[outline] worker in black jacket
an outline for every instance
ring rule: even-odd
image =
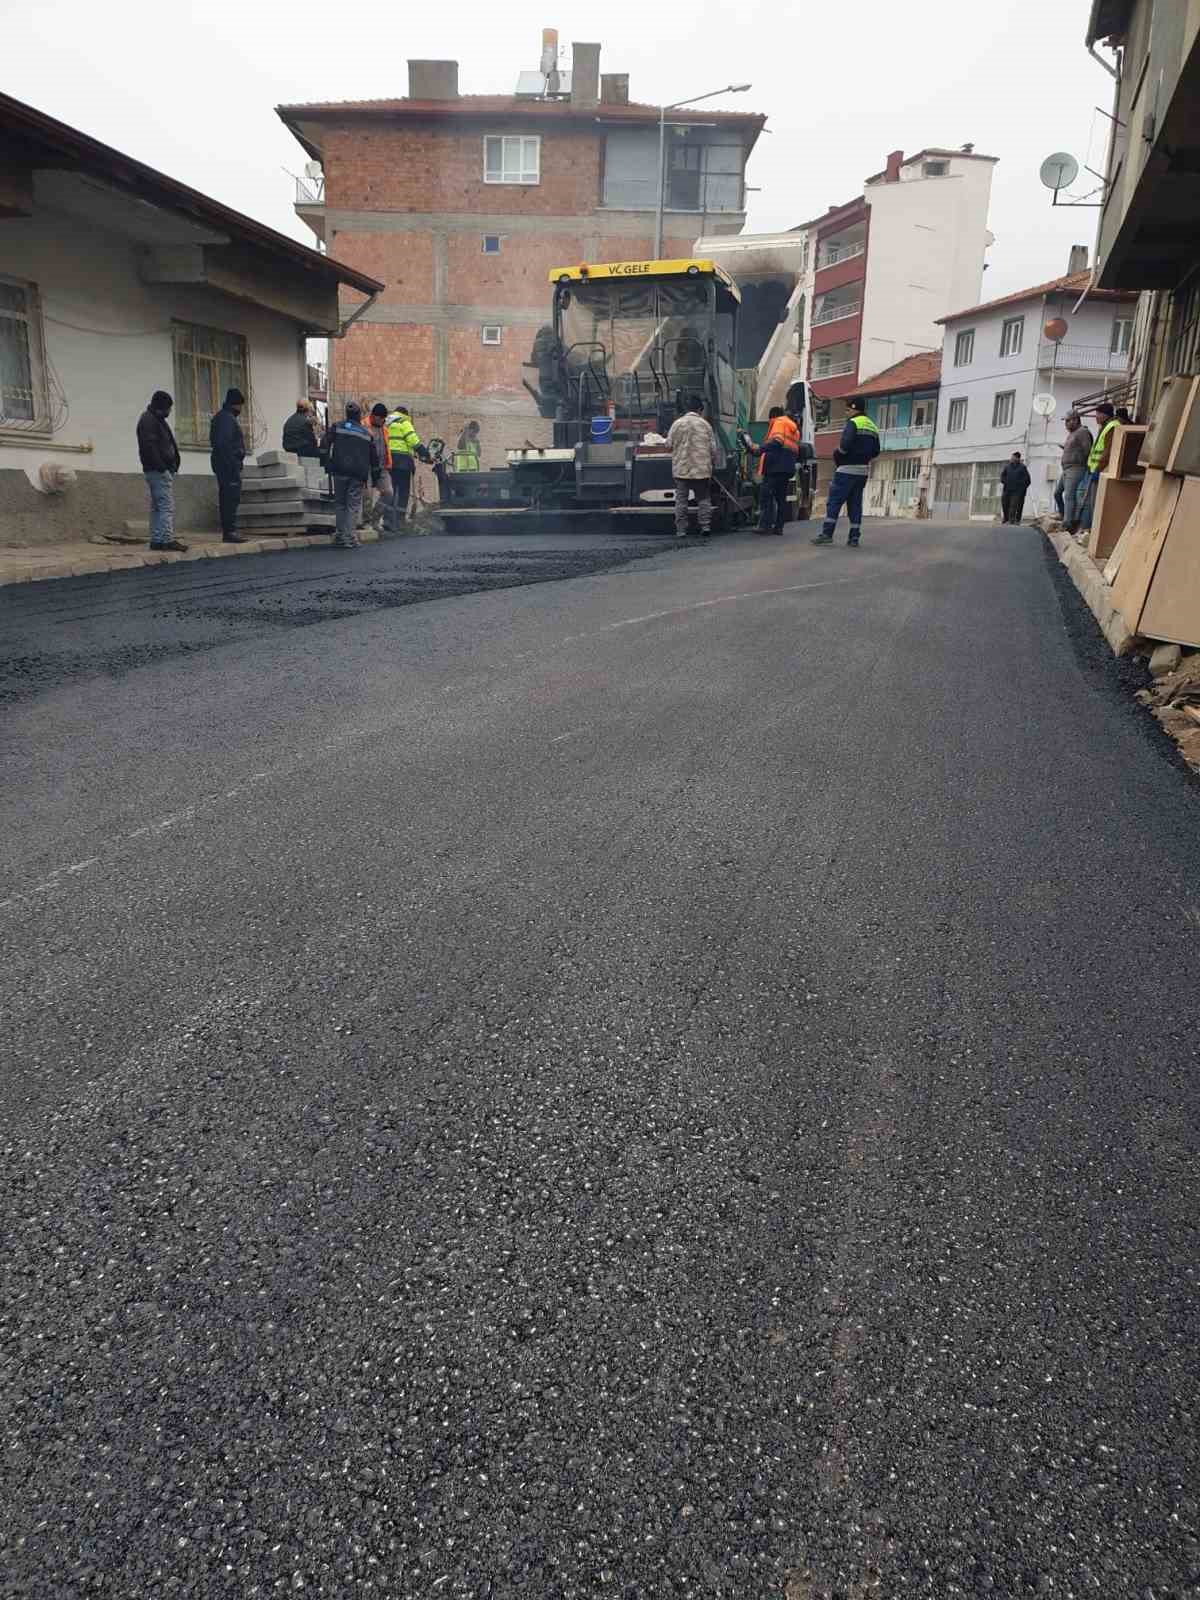
[[[150,495],[150,549],[183,552],[188,546],[174,536],[174,479],[179,470],[181,459],[175,438],[167,420],[173,406],[173,397],[162,390],[155,392],[137,424],[136,433],[140,462]]]
[[[231,387],[227,392],[223,406],[212,419],[210,426],[210,459],[213,473],[217,477],[221,527],[224,542],[239,543],[246,542],[245,538],[237,533],[237,515],[241,497],[242,469],[246,452],[245,439],[238,419],[245,402],[243,392]]]
[[[1001,472],[1003,523],[1020,525],[1025,497],[1031,483],[1030,473],[1022,460],[1020,452],[1014,452]]]
[[[357,530],[362,510],[365,488],[384,468],[372,431],[363,425],[361,407],[353,400],[345,405],[345,420],[328,427],[321,443],[321,460],[333,480],[336,518],[333,548],[354,548],[357,544]]]

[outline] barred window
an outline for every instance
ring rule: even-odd
[[[12,427],[34,431],[40,426],[49,431],[40,306],[35,284],[0,277],[0,427]]]
[[[206,327],[175,322],[173,326],[175,405],[174,430],[180,445],[208,446],[210,418],[220,409],[228,388],[238,388],[246,397],[246,406],[240,420],[248,440],[253,432],[252,406],[247,342],[243,336]]]

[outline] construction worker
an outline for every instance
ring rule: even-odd
[[[377,402],[371,409],[367,423],[373,440],[380,465],[374,475],[368,492],[369,508],[368,520],[380,531],[394,531],[393,483],[391,476],[391,457],[388,436],[386,405]]]
[[[326,432],[321,444],[321,458],[333,480],[336,512],[336,528],[333,548],[355,548],[358,542],[356,535],[365,490],[381,466],[374,435],[362,422],[361,406],[350,400],[345,407],[345,421],[332,425]]]
[[[811,542],[819,545],[832,543],[840,510],[845,505],[849,520],[848,546],[856,547],[860,544],[863,499],[871,462],[880,452],[879,428],[866,413],[865,402],[857,397],[846,400],[847,419],[834,455],[835,471],[828,491],[825,517],[821,532]]]
[[[1096,436],[1087,460],[1088,485],[1079,520],[1080,530],[1090,530],[1098,488],[1098,480],[1108,464],[1115,430],[1117,426],[1113,404],[1103,402],[1095,407],[1095,415],[1098,426]]]
[[[674,489],[676,537],[687,537],[689,518],[689,499],[694,496],[700,533],[705,540],[711,533],[713,511],[711,486],[717,451],[715,434],[704,416],[705,402],[700,395],[692,395],[689,400],[687,411],[673,422],[667,437],[672,453],[672,476]]]
[[[762,446],[753,444],[747,435],[742,435],[748,451],[759,458],[759,533],[782,535],[787,515],[787,491],[795,476],[800,440],[799,429],[780,407],[772,407],[769,413],[769,427]]]
[[[393,489],[393,529],[397,531],[405,519],[411,496],[415,460],[422,448],[421,440],[413,425],[408,408],[399,404],[386,420],[386,435],[391,461],[391,477]]]
[[[478,471],[480,467],[481,448],[480,425],[477,420],[469,420],[460,434],[454,455],[453,466],[455,471],[470,472]]]

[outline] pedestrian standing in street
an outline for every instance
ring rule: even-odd
[[[795,476],[799,446],[799,431],[780,406],[770,409],[767,435],[761,447],[748,442],[749,450],[759,457],[760,478],[758,533],[782,536],[787,517],[787,491]]]
[[[174,536],[174,480],[182,460],[168,419],[173,406],[173,396],[162,390],[155,392],[137,424],[136,435],[141,465],[150,496],[149,544],[152,550],[184,552],[189,547]]]
[[[1086,490],[1087,460],[1093,444],[1092,434],[1083,424],[1078,412],[1070,412],[1065,419],[1067,435],[1062,448],[1060,484],[1062,496],[1061,517],[1066,531],[1073,534],[1077,531]]]
[[[333,480],[336,517],[334,548],[354,548],[358,545],[357,532],[366,487],[380,469],[380,461],[371,430],[363,425],[361,407],[351,400],[345,406],[345,420],[329,427],[322,442],[322,459]]]
[[[1031,483],[1030,474],[1019,452],[1014,452],[1001,472],[1002,504],[1002,520],[1004,524],[1019,525],[1027,492]]]
[[[1116,425],[1114,406],[1104,401],[1095,408],[1097,433],[1088,455],[1086,493],[1078,520],[1080,531],[1091,531],[1099,479],[1108,464]]]
[[[387,424],[388,413],[385,404],[377,403],[371,409],[368,425],[380,465],[371,480],[369,521],[382,532],[395,530],[394,496]]]
[[[210,426],[210,458],[212,470],[217,479],[220,517],[223,541],[231,543],[248,542],[237,531],[237,517],[241,496],[243,463],[246,453],[245,441],[239,420],[244,403],[244,395],[237,388],[229,388],[223,406],[212,419]]]
[[[867,414],[864,400],[851,398],[846,401],[847,417],[834,457],[835,469],[827,495],[826,513],[821,532],[811,541],[815,544],[832,544],[841,507],[846,507],[849,522],[848,546],[856,547],[860,544],[864,494],[871,462],[879,453],[880,441],[877,426]]]
[[[703,415],[705,403],[700,395],[691,395],[688,404],[689,409],[672,423],[666,440],[672,452],[672,472],[675,500],[675,531],[678,538],[687,537],[689,522],[689,496],[695,496],[699,532],[706,540],[711,534],[713,508],[711,496],[712,475],[716,459],[716,440],[711,426]]]
[[[398,404],[394,411],[386,417],[386,431],[391,463],[391,478],[393,489],[393,529],[398,532],[405,519],[411,498],[416,455],[422,450],[422,442],[412,422],[408,407]]]
[[[308,401],[302,398],[297,401],[295,412],[285,421],[282,432],[282,450],[299,457],[306,483],[310,487],[319,487],[320,474],[319,463],[319,439],[314,417]]]

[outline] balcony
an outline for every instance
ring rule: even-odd
[[[926,427],[885,429],[881,431],[880,442],[881,451],[907,452],[932,448],[934,437],[933,427]]]
[[[862,303],[860,299],[823,306],[813,314],[812,323],[813,327],[823,325],[857,315],[861,310]]]
[[[816,269],[821,270],[864,254],[866,246],[864,239],[843,244],[835,244],[825,247],[817,254]]]
[[[1062,343],[1057,346],[1057,360],[1055,354],[1055,344],[1044,340],[1040,345],[1038,363],[1040,368],[1079,372],[1098,372],[1123,374],[1129,371],[1131,358],[1129,351],[1115,352],[1105,345],[1093,345]]]
[[[855,359],[851,358],[827,363],[814,362],[812,376],[814,380],[831,379],[853,374],[856,367]]]
[[[321,206],[325,205],[324,192],[324,176],[314,178],[295,176],[295,202],[296,207],[309,206]]]

